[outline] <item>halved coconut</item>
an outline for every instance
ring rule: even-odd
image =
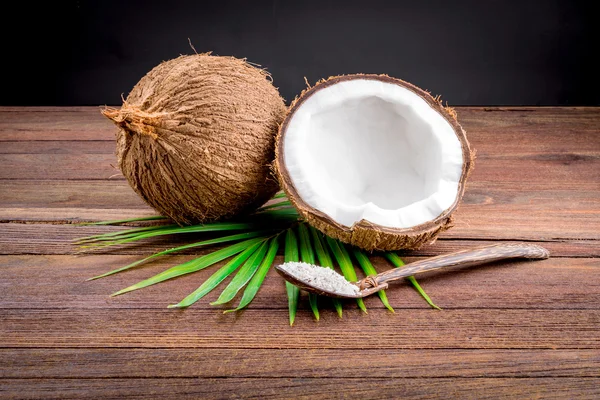
[[[433,241],[439,233],[451,227],[451,215],[456,209],[464,193],[465,182],[473,164],[473,155],[464,131],[457,121],[455,112],[424,91],[404,81],[381,75],[350,75],[330,78],[303,92],[292,105],[279,131],[275,165],[282,187],[304,218],[315,227],[328,235],[368,250],[412,249]]]

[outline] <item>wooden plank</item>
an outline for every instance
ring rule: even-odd
[[[499,240],[516,240],[566,242],[575,241],[579,249],[588,248],[590,252],[581,253],[577,250],[563,255],[574,256],[594,256],[597,252],[593,240],[598,240],[598,226],[600,218],[582,216],[586,211],[571,210],[559,213],[551,212],[541,215],[525,210],[514,216],[510,210],[503,211],[495,207],[481,206],[486,212],[477,216],[479,206],[462,205],[456,214],[455,227],[439,236],[441,240],[467,240],[471,239],[480,241]],[[0,207],[0,222],[8,222],[21,224],[44,223],[55,225],[94,221],[103,221],[157,215],[154,211],[143,203],[133,192],[123,197],[116,196],[111,199],[110,194],[99,191],[97,201],[90,192],[62,193],[57,189],[54,204],[64,206],[44,208],[41,204],[30,207],[19,207],[17,203],[4,207]],[[8,227],[3,229],[14,231],[18,238],[41,240],[39,236],[46,233],[49,228],[41,227],[38,237],[32,238],[33,233],[29,230],[34,228]],[[77,203],[87,197],[91,202],[98,203],[89,207],[79,207]],[[43,203],[43,198],[31,199],[31,203]],[[83,236],[74,231],[72,237]],[[4,195],[0,191],[0,199]],[[102,204],[102,199],[108,199]],[[593,215],[594,210],[588,212]]]
[[[3,309],[0,330],[0,346],[4,348],[84,348],[101,347],[124,348],[217,348],[256,349],[260,348],[353,349],[367,351],[375,341],[378,349],[593,349],[600,350],[600,310],[521,310],[459,309],[442,311],[416,309],[393,313],[380,309],[371,309],[368,314],[348,311],[341,320],[330,309],[322,312],[320,321],[316,323],[308,313],[299,313],[295,327],[288,326],[287,310],[273,309],[268,311],[252,309],[233,315],[224,315],[213,310],[194,308],[183,310],[151,309],[96,309],[92,312],[88,309],[73,308],[66,304],[64,309]]]
[[[10,223],[31,224],[35,223],[64,224],[79,223],[83,222],[119,220],[151,216],[158,215],[155,211],[148,206],[140,205],[141,200],[135,196],[131,196],[139,208],[122,208],[118,209],[106,208],[58,207],[49,208],[41,207],[30,207],[26,208],[18,207],[0,207],[0,223]]]
[[[0,111],[0,141],[41,141],[74,140],[78,141],[93,140],[114,140],[115,129],[113,124],[100,114],[101,107],[69,107],[59,108],[25,107],[2,107]]]
[[[79,248],[73,243],[74,239],[97,234],[119,231],[128,228],[115,226],[80,226],[68,224],[10,223],[1,223],[0,228],[0,254],[4,255],[13,254],[71,254],[79,252]],[[148,255],[153,252],[167,249],[175,246],[216,237],[215,235],[201,234],[185,234],[153,239],[149,243],[133,244],[107,251],[111,253],[138,254]],[[204,254],[198,250],[190,252],[194,254]]]
[[[485,207],[462,205],[455,214],[454,227],[450,230],[443,233],[440,237],[451,238],[498,240],[540,240],[544,241],[568,239],[589,240],[600,240],[600,212],[598,208],[582,206],[583,210],[571,210],[558,208],[553,211],[541,213],[535,210],[536,205],[529,208],[497,207],[493,206]]]
[[[586,156],[596,154],[600,151],[600,141],[598,141],[600,114],[599,108],[502,108],[486,108],[458,107],[461,122],[469,134],[470,140],[478,152],[479,159],[498,158],[529,158],[539,161],[549,161],[570,162],[585,161]],[[46,133],[42,139],[34,141],[6,141],[5,137],[0,136],[5,142],[0,150],[0,153],[29,154],[114,154],[114,140],[113,129],[110,123],[104,123],[107,134],[102,135],[94,142],[81,142],[79,125],[75,124],[72,130],[74,134],[65,141],[58,141]],[[10,126],[11,122],[27,125],[30,120],[33,129],[37,120],[41,118],[51,127],[54,123],[52,113],[59,121],[70,114],[74,118],[84,113],[92,120],[105,122],[95,107],[87,108],[4,108],[0,109],[0,123]],[[498,144],[501,140],[503,152],[498,154]]]
[[[268,378],[325,378],[334,377],[359,378],[481,378],[600,377],[600,353],[596,350],[465,350],[455,349],[429,350],[369,349],[368,355],[352,350],[324,349],[256,349],[252,351],[232,349],[123,349],[100,348],[96,349],[0,349],[0,358],[6,368],[0,369],[0,378],[26,378],[30,379],[51,378],[195,378],[253,377]]]
[[[503,143],[502,146],[515,146],[514,151],[498,153],[498,133],[488,138],[489,131],[479,131],[472,134],[477,144],[477,152],[478,160],[485,159],[530,159],[536,161],[554,161],[569,162],[585,161],[586,156],[592,156],[598,153],[599,149],[595,139],[595,135],[571,135],[566,142],[564,136],[557,138],[552,138],[549,142],[545,140],[547,136],[553,137],[552,131],[541,135],[542,139],[528,135],[518,140],[514,137],[516,143]],[[2,141],[0,148],[0,154],[99,154],[110,155],[115,153],[115,140],[78,141],[75,136],[72,140],[12,141]],[[511,132],[504,132],[502,138],[509,136]],[[523,147],[523,140],[529,140]],[[581,155],[583,159],[578,159],[577,155]],[[560,147],[560,139],[564,144]],[[558,132],[561,136],[564,132]]]
[[[114,141],[101,140],[93,141],[77,141],[75,137],[73,140],[51,141],[52,140],[40,141],[3,141],[0,147],[0,154],[69,154],[73,155],[88,154],[97,154],[110,155],[115,153],[115,145]]]
[[[33,223],[9,223],[5,221],[0,226],[0,255],[17,254],[72,254],[80,250],[71,242],[77,238],[127,229],[129,227],[107,226],[80,226],[71,224]],[[154,252],[204,239],[217,237],[213,234],[188,234],[184,235],[173,235],[109,249],[111,254],[131,254],[148,255]],[[539,240],[535,242],[548,248],[554,257],[600,257],[600,243],[596,240],[559,240],[545,241]],[[429,256],[491,244],[497,241],[491,240],[468,240],[452,237],[453,235],[446,234],[434,244],[417,251],[401,251],[400,254],[414,256]],[[104,218],[117,218],[124,215],[116,213],[104,213]],[[191,249],[181,254],[204,254],[197,249]],[[150,215],[155,215],[151,212],[145,213],[130,213],[129,216]],[[71,222],[78,222],[80,219],[74,218]],[[74,216],[79,212],[75,209]],[[30,222],[40,222],[34,220]],[[504,240],[510,242],[513,240]]]
[[[471,182],[463,202],[455,215],[455,227],[442,235],[447,238],[551,240],[556,239],[600,239],[600,190],[595,183],[580,186],[576,189],[565,187],[549,188],[533,185],[522,190],[509,184],[489,184]],[[55,222],[94,221],[135,216],[131,209],[139,210],[139,217],[153,212],[133,191],[125,181],[19,181],[0,181],[0,221],[51,221]],[[102,210],[96,216],[92,210]],[[30,216],[28,210],[33,209]]]
[[[597,378],[488,378],[404,379],[340,378],[334,377],[322,378],[281,378],[269,379],[240,377],[232,379],[200,379],[194,378],[162,379],[153,378],[145,379],[51,379],[35,380],[7,379],[0,382],[0,398],[78,399],[85,398],[176,398],[209,399],[238,398],[281,399],[288,398],[311,399],[367,398],[372,399],[401,398],[476,398],[481,400],[502,398],[587,399],[597,399],[600,394],[600,386]]]
[[[107,146],[105,142],[98,141],[88,142],[11,142],[3,143],[0,155],[0,179],[105,179],[121,172],[113,166],[117,164],[113,146]],[[600,141],[590,137],[587,143],[582,143],[580,148],[571,152],[530,152],[498,153],[501,136],[494,140],[495,148],[493,152],[478,151],[475,169],[470,181],[509,182],[516,186],[523,186],[523,182],[545,182],[547,188],[550,181],[552,186],[566,184],[576,190],[578,183],[592,182],[597,184],[600,167],[600,149],[595,149],[594,141]],[[561,138],[568,142],[570,138]]]
[[[482,134],[490,135],[489,139],[474,143],[484,151],[493,144],[493,140],[498,134],[511,133],[515,136],[506,142],[507,149],[521,151],[525,145],[546,146],[550,144],[542,144],[535,136],[541,133],[545,135],[555,132],[558,138],[564,138],[566,134],[583,135],[583,140],[587,142],[586,135],[598,132],[598,121],[600,117],[600,110],[596,107],[545,107],[541,108],[521,107],[485,107],[456,107],[460,122],[468,133],[470,140],[473,136]],[[0,107],[0,141],[51,140],[75,140],[79,141],[92,140],[114,140],[114,129],[112,124],[100,114],[100,107]],[[570,142],[562,145],[569,146]],[[78,132],[74,137],[73,132]]]
[[[11,219],[10,208],[53,208],[74,209],[78,208],[87,209],[93,208],[114,210],[119,209],[150,209],[129,186],[126,181],[111,180],[105,181],[52,181],[39,180],[35,181],[0,181],[0,207],[7,210],[9,214],[4,214],[5,219]],[[68,218],[78,217],[76,215],[64,215]]]
[[[108,297],[111,293],[154,275],[172,266],[190,259],[184,256],[168,257],[152,264],[107,278],[88,282],[86,279],[125,265],[140,258],[128,256],[101,255],[84,257],[68,256],[0,256],[0,309],[16,309],[37,308],[58,309],[66,307],[85,309],[143,309],[152,308],[165,309],[168,304],[176,303],[192,292],[216,270],[218,266],[114,298]],[[564,258],[539,261],[501,262],[484,266],[427,273],[419,277],[419,282],[438,305],[446,310],[471,308],[496,310],[505,309],[562,310],[600,310],[600,259],[574,259]],[[271,269],[250,309],[288,310],[283,279]],[[410,285],[400,282],[387,291],[390,302],[397,310],[410,309],[430,310],[428,306]],[[223,284],[191,308],[219,314],[219,309],[209,305],[209,301],[214,301],[227,284]],[[375,268],[382,272],[392,266],[377,256],[373,261]],[[376,295],[365,300],[370,309],[384,309]],[[351,313],[357,313],[354,301],[346,301],[343,306]],[[332,307],[327,299],[321,298],[322,308],[331,311]],[[300,307],[307,310],[306,296],[302,295]],[[283,262],[282,257],[278,257],[274,263]],[[436,318],[439,314],[432,311],[431,317]],[[416,258],[406,258],[407,263]]]
[[[498,152],[499,142],[504,139],[500,134],[493,141],[494,148],[485,152],[480,150],[477,154],[477,166],[475,170],[480,176],[487,177],[491,180],[500,177],[519,177],[511,170],[527,167],[522,172],[531,174],[527,180],[536,181],[543,180],[551,176],[555,179],[563,177],[574,168],[583,171],[579,174],[587,172],[595,173],[594,166],[600,163],[600,146],[594,144],[597,140],[593,137],[587,138],[587,142],[580,143],[578,148],[570,152],[565,151],[557,152],[530,149],[523,149],[513,152]],[[0,164],[4,168],[11,166],[23,168],[28,167],[35,167],[41,163],[54,167],[61,167],[67,172],[78,173],[76,169],[70,168],[80,159],[95,162],[89,164],[81,162],[79,166],[82,179],[98,179],[97,164],[115,164],[115,146],[106,141],[21,141],[3,142],[1,151]],[[19,175],[16,170],[14,175],[1,177],[15,179],[36,179],[27,175]],[[561,137],[562,142],[569,142],[570,138]],[[478,141],[487,139],[476,137]],[[502,166],[509,168],[503,172]],[[585,174],[580,180],[585,181]],[[55,177],[53,179],[68,179]],[[24,174],[29,171],[20,171]]]
[[[596,187],[600,186],[598,182],[600,166],[600,151],[595,153],[560,155],[541,153],[520,158],[516,155],[504,158],[494,158],[481,156],[477,158],[475,168],[469,182],[511,183],[513,187],[522,190],[527,189],[530,183],[545,182],[545,187],[551,189],[557,185],[566,184],[576,189],[578,184],[596,183]]]
[[[509,183],[515,188],[522,189],[528,187],[529,182],[546,182],[545,188],[551,188],[555,185],[567,185],[576,190],[579,184],[596,183],[597,188],[600,175],[600,151],[594,152],[584,152],[564,154],[552,154],[544,153],[489,156],[479,154],[474,171],[469,182],[489,182],[488,187],[493,183]],[[114,178],[124,179],[117,166],[116,156],[111,153],[105,154],[91,153],[0,153],[0,179],[80,180],[84,179],[93,180]]]
[[[0,154],[0,179],[27,179],[46,180],[67,179],[72,180],[89,179],[125,179],[116,165],[116,157],[111,154],[96,154],[82,153],[77,155],[69,154]]]
[[[75,239],[86,236],[122,230],[128,227],[104,226],[84,226],[44,224],[37,223],[33,220],[29,223],[10,223],[0,224],[0,255],[19,254],[72,254],[80,250],[71,242]],[[109,250],[110,254],[127,254],[144,256],[173,247],[191,243],[208,236],[189,234],[187,235],[174,235],[142,241],[136,244],[118,246]],[[551,253],[553,257],[600,257],[600,243],[596,240],[555,240],[551,241],[531,241],[547,248]],[[426,246],[419,250],[402,250],[398,253],[403,256],[431,256],[498,243],[497,240],[480,240],[454,239],[443,236],[433,244]],[[91,215],[103,215],[105,220],[147,215],[155,215],[151,212],[143,213],[135,210],[128,214],[106,210],[88,210]],[[179,254],[205,254],[202,250],[191,248]],[[52,213],[44,211],[41,216],[45,218],[52,217]],[[510,240],[502,240],[507,243],[515,242]],[[72,221],[78,222],[79,218]]]
[[[600,132],[600,108],[575,109],[571,108],[522,108],[518,108],[507,111],[500,109],[492,109],[488,111],[481,108],[457,108],[459,121],[467,132],[468,137],[473,147],[477,150],[478,156],[521,154],[525,153],[548,154],[563,157],[582,152],[598,152],[600,145],[597,139]]]

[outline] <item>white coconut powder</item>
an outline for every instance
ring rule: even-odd
[[[286,262],[279,267],[297,279],[306,283],[318,289],[328,292],[338,293],[341,295],[353,296],[359,293],[359,288],[355,285],[349,282],[341,275],[329,268],[319,266],[302,262]]]

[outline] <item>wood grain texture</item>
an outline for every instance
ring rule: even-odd
[[[114,130],[110,128],[111,123],[100,114],[101,107],[0,107],[0,141],[55,141],[59,140],[72,141],[83,141],[114,140]]]
[[[132,190],[125,181],[110,180],[106,181],[53,181],[35,180],[31,181],[13,180],[0,181],[1,188],[0,195],[0,204],[2,208],[7,208],[7,214],[11,213],[10,209],[14,207],[23,208],[44,208],[48,209],[61,208],[69,208],[74,210],[95,208],[112,210],[119,209],[142,209],[151,210]]]
[[[0,328],[2,347],[10,348],[35,347],[62,348],[116,347],[123,348],[223,348],[254,349],[303,348],[308,349],[339,348],[363,351],[376,338],[386,338],[376,342],[379,349],[594,349],[600,352],[600,309],[572,310],[511,309],[505,310],[481,309],[462,309],[438,311],[427,309],[412,309],[392,314],[387,310],[371,309],[368,314],[348,311],[341,320],[329,307],[321,311],[321,319],[317,324],[308,313],[300,313],[293,329],[288,326],[287,309],[249,309],[234,315],[224,315],[214,310],[195,308],[177,311],[164,309],[88,309],[70,308],[67,303],[63,309],[2,309],[2,324]]]
[[[0,378],[26,378],[30,379],[57,378],[89,379],[98,378],[220,378],[241,376],[255,378],[326,378],[330,377],[365,378],[495,378],[600,377],[600,353],[596,350],[588,350],[432,349],[370,349],[368,357],[357,351],[345,349],[247,349],[187,349],[153,348],[147,349],[137,348],[119,349],[111,348],[67,349],[30,348],[0,349],[0,357],[5,365],[10,367],[0,371]],[[341,358],[347,362],[340,363]]]
[[[521,151],[525,146],[530,146],[539,152],[554,148],[539,140],[539,137],[564,139],[565,135],[575,136],[570,142],[576,146],[582,143],[588,145],[598,145],[589,141],[589,137],[598,133],[598,121],[600,117],[600,110],[596,107],[545,107],[541,108],[531,107],[456,107],[459,121],[467,131],[470,141],[474,135],[485,135],[482,144],[490,143],[488,149],[496,150],[493,146],[493,139],[499,132],[510,136],[514,139],[505,145],[508,151]],[[110,141],[114,140],[114,131],[110,122],[100,114],[101,107],[0,107],[0,141],[29,141],[33,140],[54,141],[61,140],[74,141],[103,140]]]
[[[527,189],[520,190],[509,185],[487,185],[474,182],[469,184],[465,199],[456,214],[455,227],[443,233],[442,238],[508,240],[512,239],[531,240],[575,239],[587,240],[600,238],[600,198],[597,194],[600,190],[594,188],[595,183],[589,183],[576,190],[566,188],[546,190],[539,185],[528,185]],[[156,214],[122,181],[44,181],[0,180],[0,220],[17,222],[40,221],[63,223],[104,220],[108,217],[129,217],[133,215],[149,215]]]
[[[67,256],[29,256],[0,256],[0,289],[2,293],[0,309],[60,309],[69,308],[92,309],[100,308],[121,309],[165,308],[169,304],[179,301],[193,291],[216,270],[217,266],[115,298],[108,298],[109,294],[156,274],[172,266],[190,259],[189,256],[167,257],[155,263],[101,280],[85,282],[85,279],[127,264],[139,258],[125,255]],[[501,309],[564,310],[597,310],[600,303],[600,258],[552,258],[544,261],[512,261],[449,271],[430,272],[420,276],[419,281],[438,305],[445,309],[489,309],[496,313]],[[250,304],[249,309],[288,309],[283,280],[271,269],[255,300]],[[407,283],[399,282],[386,291],[390,302],[397,310],[408,309],[429,310],[428,306]],[[218,309],[207,304],[216,299],[225,284],[192,307],[218,313]],[[365,299],[368,309],[384,309],[376,295]],[[392,267],[383,258],[373,258],[373,264],[377,270],[382,271]],[[343,304],[348,313],[357,313],[355,303],[350,301]],[[332,309],[327,300],[322,298],[322,308]],[[305,307],[306,295],[301,296],[301,307]],[[280,255],[274,262],[279,263],[284,260]],[[404,258],[408,263],[418,258]],[[434,317],[439,313],[433,312],[428,315]]]
[[[76,147],[82,150],[78,153],[64,144],[57,148],[55,142],[51,142],[54,146],[44,146],[47,142],[36,142],[37,152],[24,152],[18,149],[16,153],[9,153],[6,149],[0,153],[0,164],[8,168],[0,172],[0,179],[36,179],[57,180],[64,179],[79,180],[125,179],[116,167],[116,158],[113,153],[98,153],[97,142],[85,143]],[[522,188],[525,182],[533,183],[549,179],[574,186],[578,183],[589,182],[589,178],[599,178],[600,157],[597,152],[588,148],[577,153],[538,154],[529,152],[513,154],[489,155],[480,151],[477,156],[477,169],[473,172],[474,176],[473,180],[503,183],[507,182]],[[33,147],[31,143],[25,142],[29,147]],[[104,142],[102,147],[107,147]],[[41,151],[46,147],[46,152]]]
[[[77,154],[62,154],[0,154],[0,165],[4,166],[0,173],[0,179],[18,179],[25,180],[29,179],[44,180],[70,179],[70,180],[93,179],[105,180],[110,179],[125,179],[116,166],[116,160],[114,156],[106,154],[85,153]]]
[[[479,157],[453,227],[434,244],[417,251],[400,252],[405,262],[500,242],[525,240],[549,248],[553,258],[537,262],[512,260],[486,266],[425,273],[418,281],[443,311],[430,310],[417,293],[404,282],[386,291],[396,314],[389,313],[375,296],[365,300],[370,313],[362,314],[353,302],[345,302],[341,321],[326,299],[321,299],[321,322],[312,319],[306,295],[302,294],[295,327],[288,327],[285,289],[281,278],[271,270],[250,309],[234,315],[224,315],[207,303],[217,298],[218,290],[185,311],[165,309],[166,305],[181,300],[212,274],[213,268],[111,299],[108,294],[205,252],[197,249],[106,279],[85,283],[86,278],[132,262],[145,255],[205,236],[172,237],[117,249],[107,254],[73,255],[72,238],[116,230],[112,227],[81,227],[72,223],[153,215],[154,211],[135,195],[114,166],[114,126],[100,115],[100,107],[0,107],[0,399],[9,398],[256,398],[520,398],[597,399],[600,392],[600,108],[457,107],[458,117]],[[376,256],[373,265],[381,272],[391,265]]]
[[[0,387],[0,398],[78,399],[99,397],[113,399],[148,398],[221,399],[225,398],[276,399],[339,399],[341,395],[351,398],[385,399],[396,398],[413,398],[417,399],[446,398],[504,399],[525,398],[562,399],[566,398],[597,399],[600,394],[597,378],[489,378],[463,379],[459,378],[433,379],[344,378],[330,377],[322,379],[308,378],[276,378],[272,379],[239,377],[228,379],[217,378],[209,379],[184,378],[162,379],[56,379],[30,380],[6,379]]]
[[[34,220],[27,223],[17,223],[6,221],[0,224],[0,255],[21,254],[72,254],[80,250],[71,242],[77,238],[85,236],[118,231],[124,228],[109,226],[77,226],[72,224],[52,223],[54,221],[38,221]],[[116,247],[109,252],[113,254],[129,254],[148,255],[154,252],[199,240],[206,239],[208,235],[194,234],[173,235],[124,246]],[[551,239],[540,241],[530,241],[548,248],[553,257],[600,257],[600,247],[595,240],[586,240]],[[397,252],[404,256],[436,255],[458,250],[470,249],[484,245],[498,242],[490,240],[472,240],[446,237],[440,239],[431,246],[427,246],[419,250],[405,250]],[[203,254],[204,250],[190,249],[181,254]],[[104,216],[121,217],[122,216],[103,212]],[[147,214],[141,213],[134,215],[143,216]],[[77,218],[72,223],[81,222]],[[511,243],[510,239],[502,242]],[[43,214],[47,216],[52,214]]]

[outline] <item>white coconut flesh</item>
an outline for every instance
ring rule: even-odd
[[[459,194],[459,183],[463,169],[463,150],[453,127],[441,114],[416,93],[400,85],[371,79],[355,79],[335,83],[316,91],[298,106],[289,121],[283,140],[285,166],[299,197],[311,207],[325,214],[332,220],[345,227],[351,227],[362,220],[390,228],[410,228],[434,220],[455,203]]]

